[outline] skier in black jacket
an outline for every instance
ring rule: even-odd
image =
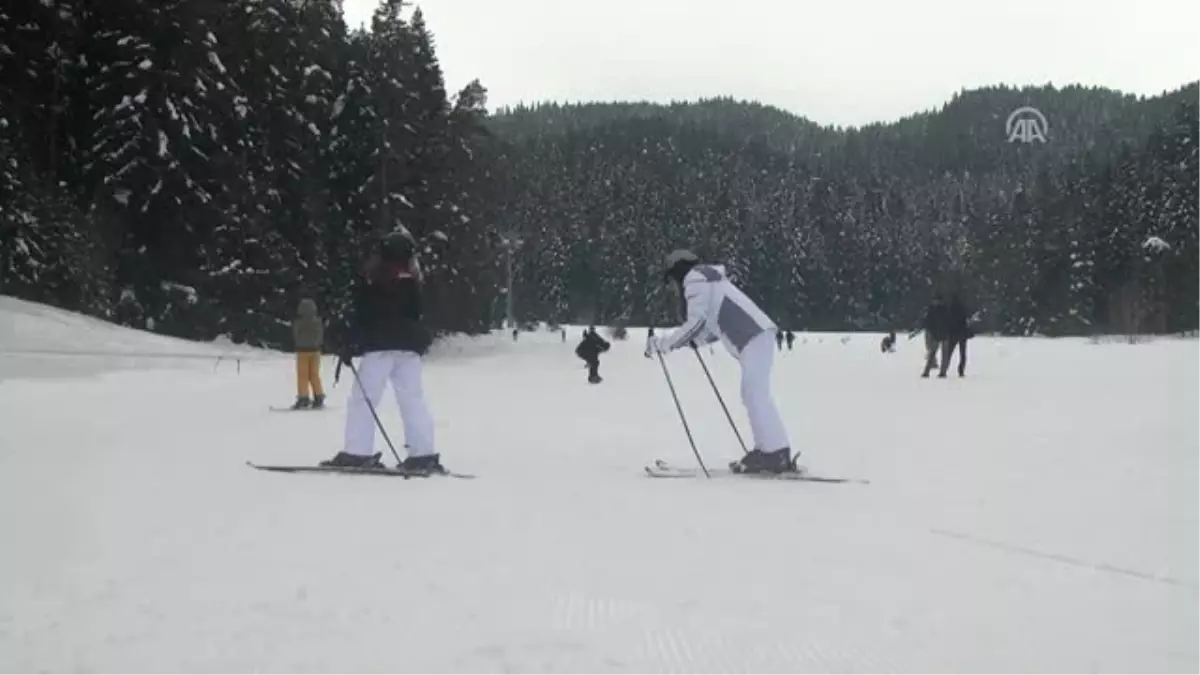
[[[949,329],[947,307],[941,293],[936,293],[927,309],[922,325],[925,335],[925,365],[921,378],[929,378],[929,372],[938,364],[936,360],[939,350],[941,351],[943,368],[948,360],[948,346],[947,342]]]
[[[434,443],[434,424],[424,396],[422,381],[422,357],[431,345],[432,335],[422,323],[421,271],[415,256],[415,243],[406,231],[385,236],[366,262],[364,279],[355,290],[352,311],[339,356],[341,363],[350,364],[353,358],[360,358],[357,374],[358,383],[352,390],[347,411],[343,451],[322,465],[364,467],[379,466],[381,453],[374,453],[376,425],[372,409],[377,410],[386,382],[391,382],[403,422],[406,447],[410,453],[402,466],[408,470],[443,471]]]
[[[960,377],[965,377],[966,354],[967,342],[973,335],[969,322],[969,313],[962,299],[958,293],[953,293],[946,308],[946,335],[940,367],[939,377],[946,377],[949,363],[956,349],[960,352],[957,371]]]
[[[606,352],[610,348],[610,344],[598,335],[592,326],[583,332],[583,339],[576,348],[575,352],[578,357],[586,362],[588,369],[588,383],[599,384],[602,380],[598,373],[599,361],[599,354]]]

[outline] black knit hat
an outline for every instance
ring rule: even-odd
[[[409,233],[405,231],[394,231],[383,236],[380,240],[378,246],[378,251],[383,261],[404,264],[411,260],[415,251],[415,242]]]

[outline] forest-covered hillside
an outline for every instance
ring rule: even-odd
[[[683,245],[726,263],[784,325],[811,329],[882,328],[912,326],[935,288],[961,289],[981,311],[986,327],[1009,334],[1189,329],[1197,324],[1197,87],[1195,83],[1161,96],[1142,99],[1099,88],[999,87],[962,92],[940,108],[895,122],[854,129],[830,129],[767,106],[722,99],[665,106],[646,104],[547,105],[504,111],[488,120],[503,143],[504,200],[493,216],[500,226],[523,234],[516,289],[523,316],[600,322],[670,320],[676,301],[657,284],[663,251]],[[1046,142],[1009,140],[1005,119],[1022,105],[1036,107],[1047,119]]]

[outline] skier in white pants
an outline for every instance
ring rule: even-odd
[[[341,362],[350,363],[352,358],[361,357],[357,371],[358,380],[351,391],[346,419],[343,451],[322,464],[328,466],[374,467],[380,465],[381,454],[374,451],[376,423],[371,407],[377,411],[386,384],[390,381],[400,410],[408,456],[401,466],[408,470],[443,472],[439,455],[435,450],[433,420],[425,400],[422,384],[422,357],[432,342],[430,332],[421,324],[421,271],[416,260],[414,240],[405,232],[387,235],[367,262],[365,281],[357,291],[343,350],[338,354]]]
[[[686,346],[695,346],[720,340],[730,354],[739,360],[742,369],[741,396],[749,417],[755,447],[739,461],[731,464],[733,470],[750,473],[792,471],[795,467],[786,429],[774,402],[770,386],[770,377],[775,351],[776,324],[726,276],[722,265],[704,265],[691,251],[677,250],[667,257],[664,282],[674,281],[681,289],[686,303],[686,322],[669,335],[649,339],[645,354],[664,353]]]

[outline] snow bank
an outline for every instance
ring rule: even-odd
[[[96,318],[38,303],[30,302],[7,296],[0,296],[0,379],[40,377],[79,377],[127,369],[181,368],[214,370],[218,359],[231,362],[230,367],[236,367],[234,362],[270,358],[271,352],[227,343],[209,344],[179,339],[121,326]]]

